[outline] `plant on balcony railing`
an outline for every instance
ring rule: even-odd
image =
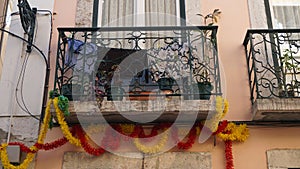
[[[168,95],[178,96],[182,95],[188,98],[194,95],[192,85],[197,82],[201,83],[210,82],[211,85],[209,90],[213,94],[221,94],[220,77],[216,47],[216,35],[217,27],[213,26],[204,26],[200,27],[148,27],[114,28],[59,28],[59,41],[57,57],[55,80],[54,86],[59,89],[60,94],[64,94],[65,88],[74,90],[67,90],[72,93],[74,92],[78,95],[75,100],[90,100],[94,98],[101,100],[105,97],[109,100],[121,100],[123,95],[126,99],[131,96],[145,95],[141,92],[151,91],[153,95],[167,94],[163,92],[169,89]],[[211,31],[209,38],[205,33]]]
[[[300,91],[299,85],[300,79],[300,29],[278,29],[274,30],[271,29],[267,30],[248,30],[244,43],[248,68],[249,83],[252,103],[258,98],[264,98],[281,97],[292,98],[299,97]]]
[[[300,68],[299,61],[296,60],[293,56],[293,55],[297,55],[298,51],[294,51],[291,49],[285,49],[283,50],[283,54],[280,58],[281,68],[283,76],[283,84],[280,84],[281,90],[279,93],[279,96],[282,97],[293,97],[297,95],[297,91],[299,90],[300,85],[299,81],[295,78],[292,76],[296,75],[297,77],[298,72],[300,72]]]

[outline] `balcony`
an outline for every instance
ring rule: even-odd
[[[295,121],[300,120],[300,50],[300,29],[278,29],[274,30],[248,30],[243,44],[245,48],[246,54],[250,90],[254,120],[271,121]]]
[[[124,27],[100,28],[58,28],[59,35],[54,86],[58,93],[70,98],[71,116],[66,119],[69,123],[99,123],[104,119],[110,123],[131,122],[135,119],[152,119],[151,122],[172,122],[180,117],[179,121],[184,123],[196,120],[202,120],[206,118],[209,111],[214,111],[213,98],[221,93],[220,77],[216,35],[218,27],[212,26],[204,26],[192,27]]]

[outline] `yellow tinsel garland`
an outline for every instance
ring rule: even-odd
[[[37,143],[43,144],[48,130],[49,121],[51,120],[51,115],[50,108],[53,103],[53,107],[54,106],[58,121],[61,127],[63,133],[70,143],[77,146],[81,146],[79,139],[75,138],[70,131],[68,126],[65,120],[63,111],[58,107],[58,98],[53,99],[49,99],[46,109],[44,118],[41,127],[38,138]],[[219,133],[217,136],[225,141],[239,141],[243,142],[247,139],[249,135],[249,131],[246,124],[237,125],[233,123],[229,123],[223,132]],[[222,98],[219,95],[216,99],[216,114],[207,122],[208,126],[213,132],[217,130],[219,121],[225,116],[228,111],[229,107],[228,101]],[[5,169],[26,169],[31,161],[35,158],[35,153],[28,153],[25,159],[20,166],[16,166],[12,165],[9,160],[6,149],[9,144],[0,144],[0,155],[2,164]],[[149,147],[145,145],[141,144],[139,138],[134,138],[134,144],[138,149],[144,153],[152,154],[160,152],[163,148],[167,142],[169,134],[169,130],[165,130],[161,135],[162,135],[160,139],[157,144]],[[121,125],[122,131],[126,133],[132,133],[134,129],[134,125],[129,124],[127,125]],[[35,152],[39,149],[35,146],[31,146],[29,149]],[[201,130],[197,126],[197,136]]]
[[[24,169],[28,168],[29,164],[31,163],[35,156],[35,153],[28,153],[24,161],[19,166],[15,166],[11,164],[10,163],[8,156],[7,151],[6,149],[8,145],[6,144],[2,144],[1,156],[1,160],[2,164],[3,165],[5,169]],[[34,150],[35,147],[33,146],[29,149]]]
[[[162,137],[158,143],[159,144],[153,145],[155,146],[148,147],[144,145],[141,144],[139,140],[139,138],[134,138],[134,144],[138,150],[144,153],[149,154],[154,154],[160,152],[161,150],[165,145],[168,139],[169,134],[169,130],[165,130],[167,131],[163,131],[165,132],[161,134],[163,135]]]
[[[230,122],[225,129],[224,132],[219,133],[218,136],[220,138],[225,141],[237,141],[244,142],[249,136],[249,129],[248,129],[246,124],[243,124],[237,125],[231,122]]]
[[[216,99],[215,108],[216,106],[216,114],[210,119],[205,122],[205,126],[211,130],[213,132],[214,132],[218,129],[218,125],[220,121],[224,118],[227,113],[229,109],[229,105],[228,101],[224,99],[220,96],[217,96]]]
[[[77,146],[81,146],[81,144],[79,140],[79,139],[76,138],[72,136],[72,134],[69,129],[69,127],[66,122],[64,117],[64,113],[62,112],[58,106],[58,99],[57,97],[53,99],[54,106],[56,113],[58,121],[58,122],[60,125],[62,131],[65,137],[67,138],[70,143]]]
[[[15,166],[10,163],[6,149],[8,145],[6,144],[2,144],[1,147],[1,162],[5,169],[24,169],[28,168],[28,166],[33,160],[35,156],[35,153],[28,153],[26,156],[26,157],[23,162],[19,166]],[[48,102],[47,108],[46,109],[45,114],[42,125],[39,132],[37,143],[42,144],[44,143],[44,139],[45,139],[48,128],[48,126],[50,119],[50,108],[51,102]],[[36,146],[32,146],[31,145],[30,150],[35,151],[39,150],[38,149]]]
[[[38,137],[37,143],[42,144],[44,143],[44,140],[46,136],[46,134],[48,130],[49,121],[51,120],[50,105],[51,107],[52,101],[51,99],[47,104],[46,110],[45,111],[45,115],[43,120],[43,124],[41,126],[40,131]]]

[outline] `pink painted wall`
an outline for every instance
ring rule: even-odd
[[[221,18],[219,22],[218,39],[218,45],[220,60],[224,68],[226,86],[223,90],[225,93],[225,97],[229,100],[230,106],[230,110],[228,114],[225,118],[229,120],[251,120],[251,107],[248,84],[245,55],[242,43],[247,29],[250,28],[247,1],[235,0],[201,0],[201,12],[196,11],[195,13],[199,13],[206,14],[210,12],[214,9],[219,8],[222,12]],[[300,148],[299,142],[300,138],[299,132],[299,128],[269,127],[250,126],[250,138],[244,143],[233,143],[234,166],[238,169],[260,169],[267,168],[266,151],[270,149],[281,148]],[[55,3],[55,12],[57,13],[54,17],[54,30],[51,49],[52,53],[51,59],[56,56],[57,36],[56,26],[75,26],[75,16],[76,0],[71,0],[57,1]],[[77,147],[68,144],[54,151],[40,151],[37,156],[36,169],[46,169],[61,168],[64,151],[78,151]],[[224,146],[222,140],[217,140],[217,145],[213,146],[213,140],[211,139],[203,144],[195,144],[190,151],[198,151],[200,152],[207,151],[212,153],[212,163],[213,169],[220,169],[225,168]],[[62,135],[59,128],[55,128],[48,133],[46,141],[50,141],[61,137]],[[51,70],[54,70],[53,65]]]
[[[54,4],[53,17],[53,30],[51,46],[50,53],[50,70],[51,68],[49,83],[49,90],[53,90],[54,76],[55,64],[58,38],[58,34],[57,27],[74,27],[75,23],[75,15],[77,0],[56,0]],[[44,169],[48,168],[55,169],[61,168],[62,162],[63,153],[69,149],[75,150],[73,146],[68,144],[54,151],[40,151],[37,156],[36,161],[36,169]],[[59,128],[53,129],[47,134],[46,142],[57,139],[62,137],[62,135]]]
[[[54,79],[54,74],[56,57],[57,47],[58,37],[58,33],[57,28],[60,27],[74,27],[75,23],[75,14],[76,10],[77,0],[62,0],[64,1],[55,0],[53,14],[54,12],[53,21],[53,33],[51,38],[52,38],[50,58],[50,66],[51,72],[50,70],[49,89],[51,90],[53,89]]]
[[[236,169],[263,169],[267,168],[266,151],[272,149],[300,149],[300,145],[299,143],[300,137],[299,132],[299,128],[295,127],[284,127],[280,128],[251,126],[249,126],[250,136],[247,141],[243,143],[235,142],[233,144],[233,149],[234,165]],[[52,151],[39,151],[36,162],[36,169],[59,169],[62,165],[64,152],[71,151],[83,151],[73,145],[67,144]],[[210,152],[212,159],[212,169],[225,169],[225,160],[224,145],[222,141],[217,138],[216,146],[213,145],[213,138],[211,138],[202,144],[194,144],[192,148],[188,151],[197,152]],[[62,137],[62,133],[61,133],[59,128],[55,128],[48,132],[46,141],[55,140]],[[131,152],[136,150],[132,148],[134,146],[129,146]],[[121,152],[125,150],[120,149]]]
[[[251,115],[250,99],[246,62],[246,58],[244,50],[242,43],[247,30],[250,28],[248,9],[247,1],[235,0],[228,0],[224,1],[216,0],[201,0],[201,10],[203,14],[207,14],[213,11],[213,9],[220,9],[222,12],[221,17],[218,23],[219,28],[218,31],[218,50],[220,61],[224,68],[226,87],[223,91],[230,104],[230,110],[225,118],[229,120],[251,120],[252,116]]]

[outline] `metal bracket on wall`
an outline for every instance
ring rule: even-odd
[[[26,52],[30,53],[32,50],[32,45],[34,37],[35,29],[37,8],[31,8],[27,0],[18,0],[18,5],[20,17],[23,29],[28,36],[28,43]]]

